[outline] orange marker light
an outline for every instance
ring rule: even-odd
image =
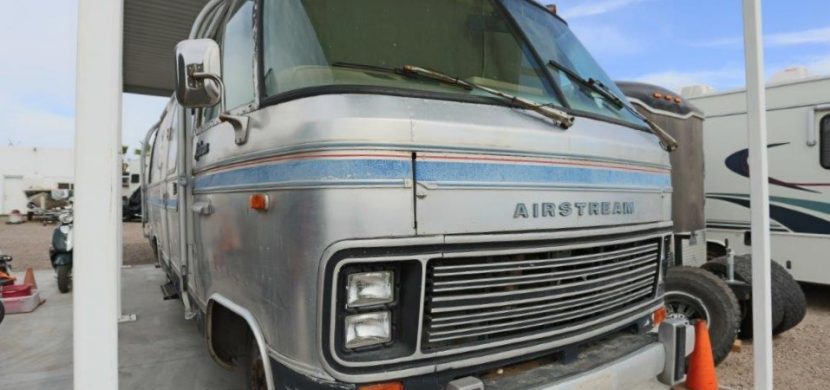
[[[663,98],[663,95],[661,93],[657,92],[656,92],[653,94],[654,98],[659,99]]]
[[[268,210],[270,205],[269,198],[267,194],[254,194],[249,197],[249,204],[250,208],[255,210],[264,211]]]
[[[683,100],[679,97],[675,97],[675,100],[674,98],[675,103],[680,104],[682,101]]]
[[[405,388],[401,382],[387,382],[383,383],[368,385],[363,385],[358,387],[358,390],[402,390]]]
[[[661,307],[654,311],[652,315],[653,319],[653,323],[655,327],[658,326],[666,319],[667,315],[667,311],[665,307]]]

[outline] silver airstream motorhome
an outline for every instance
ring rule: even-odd
[[[182,297],[187,316],[203,323],[211,355],[222,365],[245,368],[252,388],[447,389],[570,388],[665,388],[683,379],[685,358],[694,340],[691,326],[663,317],[663,274],[672,255],[671,184],[668,152],[675,141],[634,111],[560,18],[532,0],[365,0],[353,1],[313,0],[210,1],[195,21],[189,39],[176,46],[177,92],[149,136],[144,161],[145,231],[170,279],[164,295]]]

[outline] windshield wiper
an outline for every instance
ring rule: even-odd
[[[343,62],[336,62],[330,65],[335,67],[391,73],[397,74],[407,78],[422,77],[437,81],[446,84],[459,87],[469,91],[475,89],[497,96],[525,109],[531,110],[553,120],[559,126],[566,129],[573,125],[574,117],[565,112],[555,108],[497,90],[450,76],[444,73],[424,68],[411,65],[405,65],[400,68],[391,68],[373,65]]]
[[[586,79],[567,67],[553,60],[549,60],[548,65],[561,71],[567,76],[581,85],[598,94],[618,110],[625,109],[646,123],[653,134],[657,136],[663,149],[669,152],[675,151],[678,147],[677,141],[669,134],[655,123],[638,112],[637,110],[626,104],[607,87],[601,82],[592,78]]]
[[[573,125],[574,117],[563,111],[544,104],[538,103],[498,90],[463,80],[459,78],[450,76],[444,73],[411,65],[404,65],[403,70],[404,74],[408,74],[415,75],[435,80],[446,84],[458,86],[467,90],[477,89],[501,98],[525,109],[531,110],[555,121],[558,126],[567,129]]]
[[[638,112],[637,110],[626,105],[625,108],[648,125],[652,133],[657,136],[663,149],[669,152],[675,151],[679,145],[675,138],[655,123]]]
[[[625,105],[623,101],[609,90],[603,83],[592,78],[586,79],[567,67],[553,60],[549,60],[548,65],[563,72],[567,76],[584,87],[589,89],[593,92],[597,93],[618,110],[622,109]]]

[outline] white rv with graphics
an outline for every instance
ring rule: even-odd
[[[775,76],[766,89],[767,107],[771,236],[772,259],[782,265],[799,281],[826,284],[830,284],[830,77],[812,78],[799,71],[787,70],[784,74]],[[751,252],[748,151],[745,90],[712,93],[705,88],[694,87],[683,89],[686,98],[705,113],[704,136],[706,171],[705,179],[707,236],[710,256],[722,255],[727,241],[737,254],[747,254]]]
[[[182,297],[188,317],[203,320],[209,350],[220,365],[244,369],[254,389],[477,389],[558,388],[665,389],[683,380],[695,333],[686,322],[664,316],[664,279],[672,252],[670,153],[677,143],[657,126],[637,113],[560,18],[532,0],[211,0],[197,18],[189,38],[176,46],[176,95],[147,137],[150,153],[144,157],[145,231],[170,279],[164,295]]]

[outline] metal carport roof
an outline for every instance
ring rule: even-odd
[[[173,93],[174,79],[174,47],[181,40],[187,39],[193,22],[208,0],[124,0],[123,17],[123,92],[162,96],[169,96]]]

